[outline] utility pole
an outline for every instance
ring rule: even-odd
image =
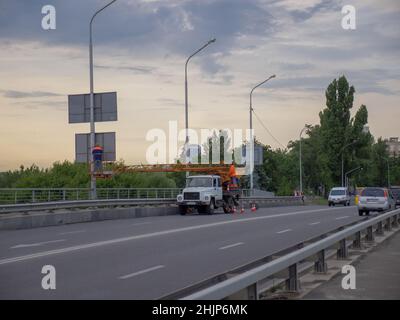
[[[89,57],[90,79],[90,157],[90,161],[91,193],[91,199],[97,199],[96,182],[96,177],[94,173],[94,158],[92,152],[95,145],[95,128],[94,105],[94,91],[93,60],[93,53],[92,30],[92,26],[94,19],[97,15],[99,13],[109,6],[117,0],[113,0],[103,7],[97,11],[95,13],[92,17],[90,21],[90,28],[89,51]]]

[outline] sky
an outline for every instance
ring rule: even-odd
[[[118,100],[118,121],[97,123],[96,132],[116,131],[116,156],[129,164],[146,163],[146,151],[153,142],[145,139],[150,129],[161,128],[168,134],[168,121],[177,121],[179,129],[184,128],[184,67],[187,57],[213,37],[216,41],[190,60],[188,68],[189,92],[189,124],[190,128],[245,129],[249,127],[249,94],[252,87],[272,75],[276,76],[253,93],[253,107],[262,123],[253,117],[255,135],[262,142],[278,149],[296,139],[305,124],[319,124],[318,114],[325,106],[325,89],[333,79],[344,74],[356,90],[353,115],[362,103],[368,107],[370,132],[376,137],[400,137],[400,2],[396,0],[358,0],[354,1],[306,0],[168,0],[118,0],[97,16],[93,24],[95,92],[117,91]],[[106,4],[107,0],[0,0],[0,171],[36,164],[41,167],[49,167],[54,161],[75,160],[75,133],[89,133],[89,124],[68,124],[68,94],[89,93],[89,21],[94,12]],[[356,9],[356,30],[342,29],[342,8],[350,4]],[[42,29],[42,8],[52,4],[56,10],[56,30]]]

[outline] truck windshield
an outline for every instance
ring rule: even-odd
[[[330,193],[331,196],[345,195],[345,190],[332,190]]]
[[[200,177],[195,177],[191,178],[188,178],[187,181],[186,186],[189,187],[212,187],[212,178]]]

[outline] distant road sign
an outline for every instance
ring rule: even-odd
[[[263,163],[263,147],[259,145],[254,144],[254,165],[262,165]],[[251,147],[248,145],[242,147],[242,158],[245,159],[246,157],[246,147]]]
[[[108,92],[104,93],[94,93],[94,118],[95,122],[112,121],[117,121],[117,96],[116,92]],[[69,123],[86,123],[90,122],[90,94],[78,94],[74,95],[68,95],[68,105]]]
[[[95,133],[95,143],[101,146],[104,150],[103,155],[103,161],[116,161],[116,148],[115,144],[116,138],[115,132],[108,132],[104,133]],[[89,163],[91,159],[90,140],[90,134],[75,134],[75,161],[78,163]]]

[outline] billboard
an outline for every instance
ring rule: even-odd
[[[95,122],[112,121],[117,121],[117,96],[116,92],[107,92],[103,93],[94,93],[94,118]],[[90,122],[90,94],[77,94],[75,95],[68,95],[68,109],[69,123],[86,123]]]
[[[116,161],[116,148],[115,143],[116,139],[115,132],[108,132],[104,133],[95,133],[95,143],[101,146],[104,150],[103,155],[103,161]],[[90,134],[75,134],[75,161],[78,163],[89,163],[91,159],[90,140]]]
[[[263,163],[263,147],[259,145],[255,144],[254,145],[254,165],[262,165]],[[242,155],[243,159],[247,159],[246,156],[246,147],[249,148],[251,147],[249,145],[245,146],[245,144],[242,148]]]

